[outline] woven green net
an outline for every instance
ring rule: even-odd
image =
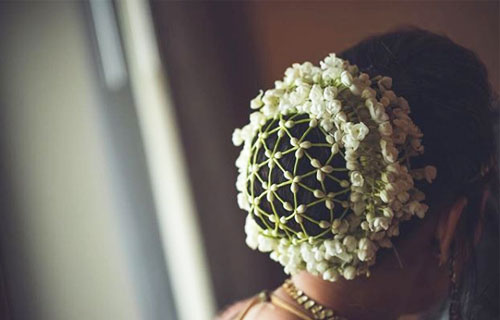
[[[253,215],[258,224],[265,229],[272,230],[281,237],[296,238],[306,240],[311,237],[320,238],[329,234],[333,219],[343,219],[350,210],[347,199],[350,191],[350,183],[343,153],[335,143],[333,136],[319,126],[316,119],[312,119],[306,114],[281,115],[278,119],[270,120],[260,129],[253,142],[251,149],[252,156],[248,174],[248,193],[254,201]]]

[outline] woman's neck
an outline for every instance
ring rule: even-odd
[[[334,282],[327,281],[304,271],[292,276],[292,281],[298,289],[304,292],[307,296],[328,308],[330,308],[340,315],[350,320],[361,320],[381,319],[388,320],[397,319],[398,315],[397,302],[390,299],[385,299],[381,291],[368,285],[366,279],[345,280],[341,278]]]

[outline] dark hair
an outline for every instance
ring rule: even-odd
[[[360,70],[372,76],[381,75],[392,77],[394,93],[408,100],[411,110],[411,117],[424,134],[422,143],[425,147],[425,155],[412,160],[412,165],[420,166],[430,164],[437,166],[438,177],[430,187],[419,186],[429,197],[426,202],[432,205],[439,202],[441,197],[455,198],[461,195],[468,197],[468,204],[462,215],[456,240],[464,250],[460,253],[470,257],[462,278],[460,288],[462,307],[462,316],[466,319],[490,319],[498,317],[498,202],[498,172],[495,166],[484,176],[480,176],[481,168],[497,155],[496,131],[498,127],[498,97],[492,90],[488,81],[487,70],[474,52],[455,43],[447,37],[417,28],[410,27],[368,38],[341,53],[340,57],[358,66]],[[481,219],[491,229],[493,241],[479,246],[478,253],[474,247],[474,230]],[[476,290],[476,267],[486,267],[491,272],[481,272],[478,276],[485,276],[489,287]],[[486,188],[491,196],[482,218],[480,213],[484,207],[483,192]],[[477,258],[484,248],[487,263]]]

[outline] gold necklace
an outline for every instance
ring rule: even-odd
[[[291,279],[286,279],[282,286],[287,294],[292,298],[300,305],[304,308],[312,313],[315,320],[347,320],[346,318],[335,315],[334,311],[320,304],[313,300],[295,286]]]

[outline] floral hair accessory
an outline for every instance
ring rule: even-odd
[[[422,202],[426,196],[414,186],[414,179],[424,179],[430,184],[436,176],[436,167],[410,168],[410,158],[423,154],[424,148],[421,144],[422,133],[409,116],[410,108],[406,100],[392,92],[392,79],[384,76],[371,77],[367,74],[359,72],[358,67],[331,54],[318,67],[308,62],[293,65],[286,70],[284,80],[275,82],[275,88],[260,93],[251,103],[250,123],[233,132],[233,143],[243,148],[236,162],[239,173],[236,185],[239,207],[248,212],[245,227],[247,245],[254,249],[270,253],[271,258],[283,265],[286,273],[295,273],[304,270],[334,282],[340,275],[349,280],[363,274],[370,276],[369,267],[375,263],[377,249],[392,246],[390,238],[399,234],[399,223],[415,216],[423,219],[429,207]]]

